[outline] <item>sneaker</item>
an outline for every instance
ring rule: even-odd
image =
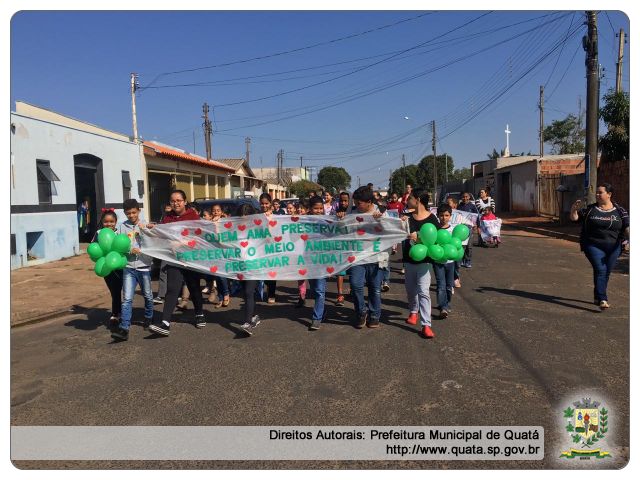
[[[196,328],[203,328],[206,326],[206,322],[204,314],[199,314],[195,315],[195,324]]]
[[[309,328],[311,331],[319,330],[321,325],[321,321],[319,320],[313,320]]]
[[[344,302],[345,298],[344,295],[340,294],[339,294],[337,298],[336,305],[337,306],[344,306]]]
[[[410,325],[416,325],[417,323],[418,317],[417,313],[413,313],[413,311],[406,320],[406,323]]]
[[[375,318],[370,318],[368,322],[367,323],[367,327],[370,328],[378,328],[380,325],[379,319]]]
[[[382,292],[386,292],[390,290],[390,287],[388,283],[386,282],[385,281],[382,285],[381,290]]]
[[[256,328],[261,322],[261,321],[258,315],[254,315],[250,323],[252,329]]]
[[[610,308],[610,304],[605,300],[603,300],[599,302],[599,306],[602,311],[606,310],[606,309]]]
[[[441,309],[440,316],[442,319],[446,319],[447,318],[449,313],[448,310],[445,309]]]
[[[202,294],[204,295],[208,295],[210,293],[210,289],[208,287],[204,287],[201,291]]]
[[[148,330],[153,320],[153,318],[145,318],[143,322],[143,328],[144,330]]]
[[[461,287],[461,283],[459,279],[455,279],[454,282],[454,286],[455,288],[459,288]]]
[[[156,304],[162,304],[164,303],[164,299],[161,297],[154,297],[153,299],[153,303]]]
[[[154,322],[150,325],[149,330],[155,333],[165,336],[169,336],[170,332],[170,323],[166,321],[162,320],[163,321]]]
[[[429,326],[423,326],[421,333],[425,338],[430,339],[434,337],[435,336],[433,332]]]
[[[270,304],[275,304],[276,302],[276,301],[275,297],[269,297],[267,303]]]
[[[356,328],[359,329],[361,329],[366,325],[368,317],[368,312],[364,312],[366,313],[361,314],[356,324]]]
[[[111,315],[110,319],[109,317],[108,327],[110,331],[115,331],[119,326],[120,320],[118,316],[116,315]]]
[[[111,338],[118,341],[127,341],[129,332],[128,330],[118,327],[111,333]]]
[[[298,302],[296,303],[295,308],[301,308],[305,307],[306,303],[306,302],[305,298],[299,298]]]
[[[404,266],[401,270],[401,274],[404,275],[405,274],[405,270]]]

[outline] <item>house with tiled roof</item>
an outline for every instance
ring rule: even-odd
[[[230,178],[230,183],[231,197],[236,198],[242,196],[247,196],[258,197],[263,191],[263,183],[262,179],[258,178],[244,158],[232,158],[230,159],[217,159],[217,161],[234,170]]]

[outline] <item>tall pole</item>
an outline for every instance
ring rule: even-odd
[[[433,154],[434,172],[434,205],[437,205],[437,174],[436,151],[436,124],[435,119],[432,123],[432,150]]]
[[[402,154],[402,166],[403,168],[402,173],[403,183],[403,187],[402,194],[403,192],[403,195],[406,190],[406,171],[405,154]]]
[[[211,122],[208,116],[209,108],[207,103],[203,103],[203,118],[204,120],[203,125],[205,141],[206,155],[207,160],[211,160],[212,156],[211,134],[212,132]]]
[[[131,73],[131,95],[132,113],[133,133],[134,141],[137,142],[138,140],[137,115],[136,110],[136,98],[135,94],[138,87],[137,78],[137,73]]]
[[[539,128],[539,156],[542,157],[544,156],[544,86],[541,85],[540,88],[539,111],[540,111]]]
[[[448,183],[448,156],[446,152],[445,155],[445,184]]]
[[[598,124],[599,100],[598,96],[599,84],[598,46],[597,25],[597,16],[595,11],[587,11],[588,36],[583,39],[583,45],[586,52],[585,65],[586,63],[587,89],[586,122],[586,143],[585,147],[586,159],[586,167],[588,170],[588,180],[586,196],[588,204],[595,203],[595,187],[597,182]]]
[[[245,158],[247,167],[248,166],[250,166],[250,149],[251,139],[250,137],[246,137],[245,139],[246,151]]]
[[[620,38],[619,42],[618,61],[616,65],[616,93],[619,93],[623,90],[621,85],[622,81],[623,54],[625,39],[625,34],[623,29],[621,27],[619,34],[619,38]]]

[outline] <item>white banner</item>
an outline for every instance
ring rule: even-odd
[[[484,242],[491,241],[495,237],[500,237],[502,220],[500,218],[495,220],[484,220],[480,222],[480,233],[482,238]]]
[[[343,271],[356,264],[379,262],[385,262],[388,255],[384,250],[406,239],[408,232],[406,223],[399,219],[384,217],[375,219],[370,215],[347,215],[341,221],[333,216],[267,216],[260,214],[244,217],[234,217],[223,219],[215,223],[203,220],[158,225],[151,229],[142,229],[142,252],[148,255],[193,270],[240,280],[250,279],[269,280],[296,280],[328,277]]]
[[[463,224],[468,226],[473,227],[477,225],[478,214],[468,212],[456,209],[453,209],[450,224],[454,225]],[[437,207],[430,207],[430,211],[437,216]]]

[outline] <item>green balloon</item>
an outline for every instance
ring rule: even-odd
[[[112,247],[113,242],[115,238],[115,234],[113,230],[109,228],[102,228],[98,233],[98,242],[102,250],[105,254],[110,252]]]
[[[453,228],[452,236],[458,238],[462,241],[466,240],[469,236],[470,234],[469,227],[465,225],[461,224],[460,224]]]
[[[447,244],[443,246],[444,251],[444,255],[447,261],[448,260],[454,260],[457,256],[457,250],[454,246],[450,244]]]
[[[422,244],[416,244],[411,247],[409,251],[409,255],[413,260],[418,262],[423,260],[427,257],[428,251],[428,247]]]
[[[92,261],[95,262],[100,258],[104,256],[104,253],[98,243],[94,242],[87,247],[87,253]]]
[[[109,268],[111,270],[115,270],[119,268],[120,268],[121,262],[121,254],[115,251],[111,251],[106,255],[105,259],[105,263]]]
[[[442,246],[446,245],[450,242],[451,238],[451,233],[447,230],[443,229],[439,229],[437,232],[437,236],[436,243]]]
[[[462,241],[458,238],[454,236],[453,235],[449,243],[449,244],[454,246],[457,249],[461,248],[462,244]]]
[[[438,261],[444,257],[444,250],[442,246],[435,244],[428,247],[428,253],[430,257],[434,260]]]
[[[463,249],[462,247],[457,249],[457,253],[456,258],[453,259],[456,261],[461,261],[464,256],[464,247]]]
[[[119,267],[119,269],[123,269],[127,266],[128,260],[126,255],[122,255],[120,259],[121,263]]]
[[[124,254],[129,252],[131,244],[129,237],[125,234],[119,234],[115,236],[111,248],[112,252],[113,251]]]
[[[437,228],[431,223],[426,223],[420,228],[419,235],[420,242],[424,245],[432,245],[436,242],[437,232]]]
[[[112,270],[110,269],[106,263],[106,257],[102,257],[97,260],[95,265],[94,267],[94,271],[97,275],[101,277],[105,277],[110,274]]]

